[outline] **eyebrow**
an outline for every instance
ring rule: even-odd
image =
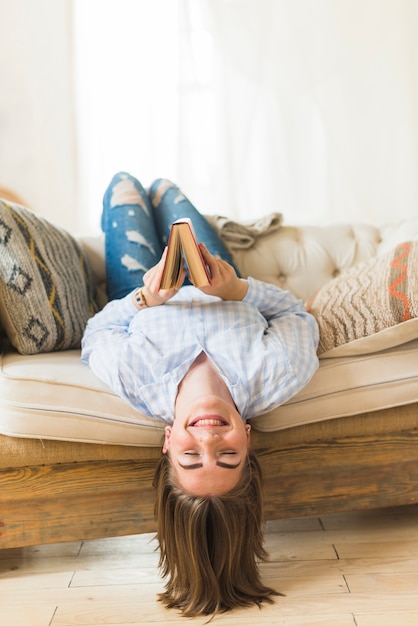
[[[241,461],[236,464],[228,464],[221,461],[217,461],[216,464],[217,466],[228,469],[234,469],[238,468],[241,463]],[[203,463],[197,463],[189,465],[184,465],[180,463],[178,465],[184,469],[189,470],[199,469],[203,467]]]

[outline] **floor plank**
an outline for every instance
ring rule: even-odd
[[[227,626],[391,626],[397,623],[407,626],[418,625],[418,506],[384,510],[269,522],[266,526],[266,542],[271,559],[261,567],[264,580],[285,594],[272,605],[237,610],[216,617],[212,623]],[[1,621],[7,626],[131,626],[147,624],[154,626],[191,623],[174,611],[168,611],[157,601],[157,595],[164,587],[158,573],[158,555],[152,534],[0,551],[0,601]],[[192,623],[198,626],[207,622],[207,618],[195,618]]]

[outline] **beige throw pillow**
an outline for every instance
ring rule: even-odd
[[[392,347],[418,337],[418,241],[400,243],[391,251],[380,257],[374,257],[358,264],[326,284],[307,303],[307,309],[316,317],[320,330],[320,339],[318,354],[322,356],[345,356],[364,353]],[[400,325],[398,329],[393,327]]]

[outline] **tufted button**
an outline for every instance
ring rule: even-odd
[[[335,268],[333,272],[332,273],[332,278],[336,278],[337,277],[341,274],[341,270],[339,268]]]
[[[287,288],[287,275],[282,272],[280,272],[277,276],[277,284],[283,289]]]

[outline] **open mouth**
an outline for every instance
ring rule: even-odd
[[[219,427],[228,426],[228,422],[218,416],[201,416],[194,419],[188,426],[195,427]]]

